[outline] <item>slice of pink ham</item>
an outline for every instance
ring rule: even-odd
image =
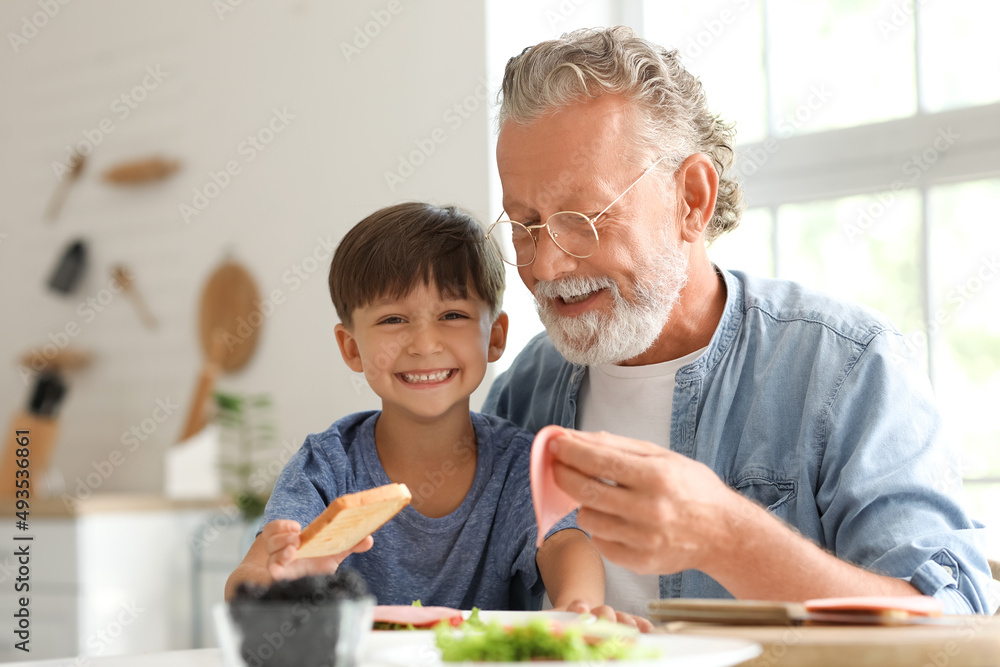
[[[552,438],[565,434],[565,429],[551,424],[541,429],[533,439],[530,468],[530,482],[538,530],[537,545],[540,549],[548,531],[560,520],[575,509],[580,504],[557,486],[554,479],[553,468],[554,456],[549,452],[548,443]]]
[[[828,598],[808,600],[803,604],[808,612],[869,613],[905,612],[913,616],[941,616],[943,611],[943,605],[941,601],[931,596],[860,596],[856,597]]]
[[[424,607],[408,605],[379,605],[375,607],[373,622],[393,623],[407,625],[412,625],[416,627],[432,627],[442,620],[449,620],[452,625],[460,625],[463,619],[462,610],[440,606],[428,606]]]

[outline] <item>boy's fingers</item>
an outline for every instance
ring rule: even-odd
[[[296,549],[293,545],[288,545],[275,553],[272,559],[273,563],[284,566],[295,560]]]
[[[566,605],[565,611],[583,614],[591,613],[591,608],[587,603],[581,600],[575,600]]]
[[[635,620],[637,626],[641,633],[647,633],[653,630],[653,625],[651,621],[645,618],[638,616],[631,617]]]
[[[264,543],[267,553],[272,554],[282,551],[290,547],[295,548],[299,547],[299,536],[298,532],[284,532],[272,535],[266,538]]]
[[[589,612],[600,618],[614,622],[618,620],[615,610],[610,606],[605,604],[594,608]]]
[[[273,535],[290,532],[294,532],[297,533],[301,531],[301,525],[297,521],[289,520],[276,520],[268,523],[263,529],[263,533],[269,535]]]
[[[352,553],[361,553],[370,550],[374,544],[374,540],[372,535],[369,535],[360,542],[345,553],[345,557]]]

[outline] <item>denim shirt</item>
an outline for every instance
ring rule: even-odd
[[[705,354],[677,371],[670,426],[672,450],[710,466],[728,485],[797,529],[801,534],[842,559],[878,573],[907,580],[921,592],[941,599],[948,613],[991,613],[998,603],[990,590],[991,575],[981,545],[983,525],[972,520],[946,489],[959,483],[955,460],[943,443],[940,419],[926,377],[900,358],[901,335],[880,315],[862,307],[841,302],[791,282],[758,278],[720,270],[728,292],[724,312]],[[575,427],[578,391],[587,368],[565,361],[544,333],[533,339],[492,386],[482,411],[505,417],[534,433],[547,424]],[[732,597],[719,583],[698,570],[660,576],[660,597]]]

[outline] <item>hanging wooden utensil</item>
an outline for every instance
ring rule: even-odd
[[[227,260],[220,265],[209,278],[201,297],[199,320],[199,338],[205,360],[188,413],[188,418],[180,440],[186,439],[203,429],[207,422],[208,406],[219,374],[237,372],[248,363],[256,347],[263,318],[259,311],[259,292],[251,275],[243,266],[232,260]]]
[[[180,161],[156,157],[152,157],[127,162],[119,164],[103,172],[102,177],[105,182],[117,185],[138,185],[163,180],[169,177],[179,169]]]
[[[80,153],[74,152],[70,157],[68,161],[68,171],[58,185],[50,201],[46,211],[46,218],[53,222],[58,216],[66,199],[70,188],[78,179],[84,167],[87,157]]]
[[[114,265],[111,269],[111,273],[113,278],[121,287],[131,301],[138,314],[140,319],[147,328],[152,330],[158,328],[158,321],[152,313],[140,292],[136,289],[131,271],[123,265]]]

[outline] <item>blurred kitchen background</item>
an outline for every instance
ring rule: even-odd
[[[281,466],[308,433],[324,430],[337,416],[378,406],[374,393],[339,360],[325,278],[333,248],[347,228],[378,207],[411,199],[462,205],[487,223],[502,210],[495,164],[494,98],[506,60],[526,46],[575,28],[625,23],[651,39],[679,49],[687,66],[702,79],[714,108],[738,125],[739,163],[749,206],[740,227],[710,250],[721,266],[797,280],[868,304],[888,314],[905,335],[900,359],[931,377],[961,463],[931,482],[963,489],[974,516],[989,525],[1000,505],[1000,425],[993,407],[1000,392],[1000,55],[995,44],[1000,4],[987,0],[917,3],[907,0],[363,0],[354,2],[217,0],[9,0],[1,5],[0,106],[0,301],[1,392],[9,460],[15,430],[29,426],[32,466],[47,468],[32,477],[30,507],[17,508],[10,488],[0,541],[0,598],[3,617],[12,618],[18,572],[13,535],[31,535],[32,653],[0,645],[0,659],[100,655],[214,645],[209,612],[253,532],[252,516]],[[493,371],[501,371],[540,326],[524,288],[512,272],[505,304],[512,320],[509,350]],[[198,385],[224,392],[217,409],[188,424]],[[242,324],[234,340],[212,339],[217,305]],[[213,424],[188,444],[175,444],[205,420]],[[1000,558],[1000,541],[991,536],[990,556]]]

